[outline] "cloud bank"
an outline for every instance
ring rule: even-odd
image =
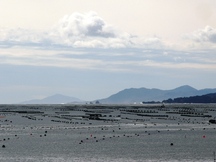
[[[148,38],[143,38],[132,35],[126,32],[122,32],[115,27],[109,24],[100,17],[98,15],[96,12],[89,12],[87,13],[74,13],[70,15],[66,15],[55,24],[53,28],[49,31],[44,32],[27,29],[20,28],[16,29],[8,29],[4,28],[0,29],[0,45],[32,45],[40,47],[48,46],[59,46],[76,47],[99,48],[117,48],[138,47],[155,48],[159,48],[163,47],[163,43],[160,39],[156,37]]]
[[[48,41],[50,41],[46,32],[43,32],[32,30],[20,28],[15,29],[1,28],[0,31],[0,44],[5,45],[21,45],[38,44],[40,45]]]
[[[216,70],[216,58],[214,49],[208,48],[202,52],[198,50],[179,50],[173,49],[168,46],[157,37],[152,37],[146,38],[135,36],[119,30],[105,21],[94,12],[84,13],[85,14],[77,13],[64,16],[51,30],[46,32],[20,28],[16,29],[0,29],[0,64],[9,64],[39,66],[66,67],[68,68],[79,69],[117,71],[136,71],[142,72],[147,68],[151,67],[164,68],[190,68],[211,69]],[[198,45],[206,43],[215,45],[216,41],[216,29],[208,26],[203,29],[195,31],[192,34],[188,35],[189,40],[193,42],[199,42]]]
[[[180,44],[170,43],[166,42],[159,38],[154,36],[152,37],[145,37],[137,36],[121,31],[114,26],[109,24],[95,12],[92,11],[87,13],[80,13],[76,12],[70,15],[66,15],[59,20],[49,31],[39,31],[28,29],[20,28],[14,29],[0,28],[0,47],[17,46],[33,46],[39,48],[48,48],[52,47],[63,48],[67,47],[78,48],[132,48],[155,49],[173,49],[177,47],[179,49],[188,48],[189,50],[192,46],[193,49],[206,48],[216,48],[216,29],[210,26],[206,26],[205,28],[197,30],[191,33],[186,35],[186,39],[190,42],[183,42]]]

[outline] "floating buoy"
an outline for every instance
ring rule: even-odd
[[[203,138],[206,138],[205,134],[204,136],[203,134]]]
[[[172,146],[173,146],[173,143],[169,144]]]
[[[2,144],[2,148],[5,148],[7,146],[3,145]]]

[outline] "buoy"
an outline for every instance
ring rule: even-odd
[[[3,145],[2,144],[2,148],[5,148],[7,146]]]
[[[169,144],[172,146],[173,146],[173,143]]]

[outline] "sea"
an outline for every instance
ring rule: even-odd
[[[216,105],[210,104],[179,104],[177,105],[171,104],[169,105],[73,105],[0,105],[0,161],[3,162],[212,162],[216,161],[215,155],[216,147],[216,124],[210,124],[208,120],[216,118]]]

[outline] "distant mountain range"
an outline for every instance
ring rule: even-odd
[[[208,94],[200,96],[183,97],[182,97],[171,99],[165,100],[162,102],[167,103],[216,103],[216,93],[212,93]]]
[[[115,94],[114,94],[107,98],[98,100],[100,103],[109,104],[124,104],[145,102],[154,101],[161,101],[166,100],[171,98],[172,99],[179,97],[188,97],[192,96],[203,95],[211,93],[216,93],[216,88],[214,89],[204,89],[198,90],[190,86],[186,85],[173,89],[169,90],[163,90],[152,88],[154,89],[142,88],[132,88],[123,90]]]
[[[59,94],[55,94],[55,95],[47,97],[43,99],[36,99],[22,102],[21,104],[63,104],[70,103],[83,102],[83,101],[77,98],[73,97],[66,96]]]
[[[157,102],[157,101],[161,102],[164,100],[172,99],[174,101],[173,99],[181,97],[199,96],[208,94],[212,93],[216,93],[216,88],[214,89],[204,89],[198,90],[190,86],[186,85],[170,90],[163,90],[152,88],[154,89],[142,88],[132,88],[123,90],[115,94],[114,94],[107,98],[95,100],[98,102],[103,104],[128,104],[144,102],[153,102],[151,101]],[[86,102],[77,98],[73,97],[66,96],[59,94],[55,94],[57,95],[50,96],[43,99],[36,99],[28,101],[23,102],[20,104],[66,104],[78,103],[82,103]],[[91,103],[95,103],[95,102],[92,101]]]

